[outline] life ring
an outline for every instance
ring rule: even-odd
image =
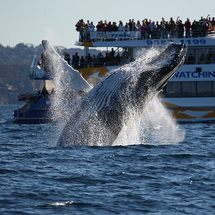
[[[27,100],[27,94],[23,94],[18,97],[18,101],[22,101]]]
[[[28,99],[30,100],[34,100],[38,95],[31,93],[33,94],[23,94],[18,97],[18,101],[24,101]]]

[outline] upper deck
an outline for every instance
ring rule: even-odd
[[[113,22],[113,26],[108,29],[109,23],[100,21],[97,26],[93,26],[93,22],[87,24],[80,20],[76,25],[79,35],[79,39],[76,43],[76,45],[84,47],[84,58],[83,62],[72,63],[76,69],[82,68],[116,66],[120,66],[130,62],[136,58],[141,48],[147,48],[165,46],[171,43],[181,44],[182,43],[187,45],[188,49],[185,64],[211,64],[215,65],[215,23],[205,19],[204,21],[196,23],[195,25],[190,23],[190,30],[187,30],[186,23],[184,25],[180,20],[176,24],[173,20],[171,30],[169,27],[168,22],[162,21],[160,25],[156,22],[156,27],[153,31],[150,27],[150,24],[146,25],[146,20],[142,20],[142,25],[138,28],[134,21],[130,27],[122,23],[117,26],[115,22]],[[97,56],[93,54],[93,59],[91,59],[90,51],[89,47],[106,48],[106,53],[101,54],[101,51]],[[208,23],[208,29],[203,28],[203,23],[207,21]],[[203,67],[199,66],[197,67],[201,69],[203,72]],[[162,23],[166,25],[162,29]],[[107,48],[111,48],[111,53]]]
[[[208,32],[204,33],[201,31],[198,32],[198,34],[192,32],[191,37],[187,38],[186,39],[185,35],[179,37],[178,31],[172,32],[167,33],[167,32],[154,32],[155,36],[152,36],[152,32],[145,33],[144,36],[141,33],[141,31],[130,31],[122,32],[118,31],[114,32],[92,31],[94,32],[89,32],[88,36],[81,36],[82,33],[80,31],[79,40],[75,45],[89,47],[132,47],[146,47],[159,46],[163,46],[167,45],[171,43],[178,43],[176,44],[182,43],[188,45],[188,47],[192,47],[207,48],[215,47],[215,33],[213,32],[208,33]]]

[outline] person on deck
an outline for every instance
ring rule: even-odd
[[[179,20],[177,24],[178,38],[183,38],[184,34],[184,23],[183,25],[182,20]]]
[[[151,37],[151,39],[155,39],[157,27],[155,24],[154,20],[149,26]]]
[[[215,53],[213,51],[210,58],[210,63],[213,64],[215,64]]]
[[[72,63],[74,68],[78,68],[79,62],[79,57],[77,51],[74,56],[73,54],[73,56]]]
[[[118,25],[117,27],[116,22],[113,22],[112,31],[118,31]]]
[[[119,20],[118,31],[124,31],[125,29],[123,25],[123,23],[124,22],[120,21]]]
[[[203,23],[202,24],[202,36],[205,36],[203,37],[207,36],[208,32],[209,26],[206,20],[204,19]]]
[[[83,55],[82,54],[80,61],[80,66],[81,68],[85,68],[86,67],[86,63]]]
[[[90,32],[94,32],[95,26],[92,21],[89,25]]]
[[[141,36],[142,39],[146,39],[146,36],[148,28],[144,19],[142,22],[141,28],[140,26]]]
[[[187,59],[187,64],[195,64],[195,59],[193,55],[192,54],[191,52],[189,56]]]
[[[187,20],[185,23],[186,34],[186,38],[190,38],[190,35],[191,23],[188,17]]]
[[[206,64],[206,57],[204,53],[203,52],[199,59],[199,63],[202,64]]]

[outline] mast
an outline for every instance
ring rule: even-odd
[[[84,46],[84,55],[85,57],[88,56],[89,52],[89,48],[90,47]]]

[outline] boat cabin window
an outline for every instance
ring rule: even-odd
[[[181,83],[179,82],[169,82],[166,87],[166,96],[169,97],[181,97]]]
[[[212,96],[215,97],[215,82],[212,82]]]
[[[184,97],[188,97],[186,96],[191,97],[196,96],[196,82],[182,82],[181,88],[182,87],[181,93],[182,95],[180,96]]]
[[[165,97],[173,98],[176,97],[215,97],[215,82],[207,81],[202,81],[200,82],[169,82],[165,88],[164,93],[165,91]]]
[[[211,87],[212,83],[210,82],[197,82],[197,96],[201,97],[205,97],[212,96],[212,89]]]
[[[213,49],[208,49],[204,48],[198,49],[188,48],[187,54],[186,57],[185,64],[209,64],[214,63],[211,60],[211,56],[212,56],[214,52],[215,54],[215,49],[211,48]]]

